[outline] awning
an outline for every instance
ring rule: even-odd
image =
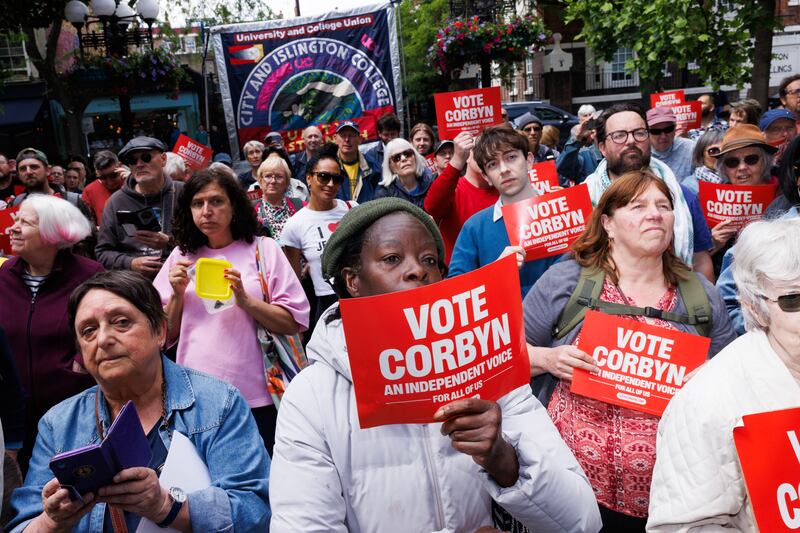
[[[182,92],[177,99],[172,99],[169,94],[161,94],[139,95],[131,97],[131,109],[134,113],[155,110],[175,109],[195,106],[197,99],[196,93],[192,92]],[[84,111],[83,115],[86,116],[120,113],[119,101],[118,97],[100,97],[92,100]]]
[[[35,99],[26,99],[0,100],[0,127],[34,123],[44,101],[40,97]]]

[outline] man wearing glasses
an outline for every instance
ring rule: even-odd
[[[110,196],[103,211],[96,250],[97,259],[108,269],[131,269],[153,279],[161,268],[163,260],[172,250],[174,243],[171,237],[173,217],[178,195],[184,183],[175,182],[163,173],[166,162],[166,147],[160,140],[140,135],[129,141],[118,154],[119,159],[130,168],[130,174],[119,189]]]
[[[670,107],[655,107],[646,112],[652,155],[669,166],[677,178],[681,180],[693,173],[692,156],[696,142],[685,138],[676,136],[676,118]]]
[[[779,87],[779,97],[784,108],[792,112],[796,116],[800,115],[800,74],[796,74],[783,79]]]
[[[536,163],[556,158],[555,153],[549,148],[541,144],[540,141],[542,136],[543,126],[541,119],[533,113],[528,112],[517,118],[515,122],[516,126],[528,139],[530,153],[533,154],[534,162]]]
[[[116,154],[107,150],[102,150],[95,154],[93,162],[95,173],[97,179],[88,184],[84,189],[82,195],[82,200],[92,211],[96,226],[101,222],[104,207],[113,192],[119,189],[130,172],[121,164]]]
[[[611,183],[626,172],[647,167],[666,183],[672,194],[674,205],[674,248],[677,256],[713,282],[713,266],[709,251],[713,246],[711,235],[696,195],[679,183],[669,166],[657,159],[651,158],[650,137],[644,112],[638,106],[627,103],[619,103],[605,110],[598,119],[596,132],[598,147],[605,158],[585,181],[588,187],[593,204],[596,205],[602,194]]]

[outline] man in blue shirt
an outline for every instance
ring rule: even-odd
[[[449,275],[454,276],[474,270],[512,253],[517,255],[520,272],[521,294],[523,298],[538,279],[559,257],[554,257],[524,262],[525,251],[520,247],[511,246],[502,216],[502,206],[531,198],[538,194],[529,181],[528,170],[535,159],[529,150],[528,138],[504,124],[486,129],[478,139],[473,150],[473,157],[484,174],[484,179],[499,192],[499,199],[494,205],[480,211],[468,219],[458,236],[451,259]]]

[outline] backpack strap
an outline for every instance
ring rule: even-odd
[[[690,272],[686,279],[679,279],[678,287],[686,307],[688,314],[669,312],[651,307],[639,307],[598,300],[605,277],[603,270],[584,268],[580,272],[578,284],[561,314],[552,335],[556,339],[561,339],[584,319],[587,309],[597,310],[609,315],[645,316],[695,326],[699,334],[709,337],[711,328],[711,310],[707,295],[698,277]]]
[[[700,280],[693,272],[689,272],[687,279],[679,279],[678,287],[685,304],[689,317],[695,321],[687,322],[695,326],[699,334],[706,337],[710,337],[712,324],[711,318],[712,314],[708,297]]]
[[[602,269],[583,267],[580,272],[578,283],[575,289],[562,312],[553,333],[554,339],[561,339],[579,323],[583,320],[588,308],[596,308],[599,302],[598,298],[602,290],[605,274]]]

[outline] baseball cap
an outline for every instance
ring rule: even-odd
[[[646,113],[647,123],[648,127],[652,127],[660,124],[673,123],[673,124],[677,122],[675,115],[670,107],[664,106],[649,109]]]
[[[796,116],[791,111],[784,109],[772,109],[763,114],[759,122],[759,127],[761,131],[765,131],[770,126],[777,120],[782,119],[788,119],[794,122],[796,121]]]
[[[338,126],[336,130],[336,133],[338,133],[345,128],[351,128],[358,133],[360,132],[359,128],[357,124],[351,121],[342,121]]]
[[[449,146],[454,147],[454,142],[451,140],[442,140],[437,143],[435,148],[434,153],[438,153],[443,147]]]

